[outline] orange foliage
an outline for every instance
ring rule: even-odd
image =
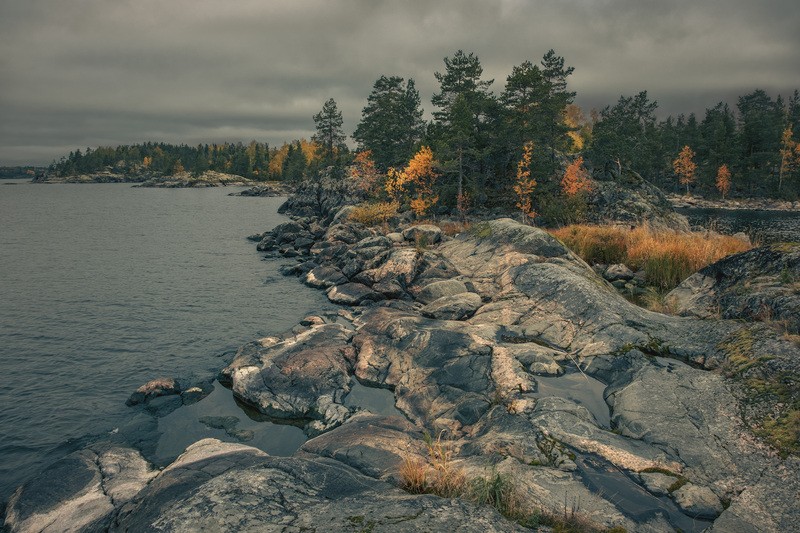
[[[146,169],[150,167],[152,163],[153,159],[153,158],[149,156],[145,156],[143,159],[143,161],[142,166]]]
[[[787,126],[782,135],[780,152],[781,156],[781,161],[779,171],[779,191],[782,187],[784,176],[792,172],[796,167],[800,166],[800,143],[795,142],[792,138],[792,125]]]
[[[568,196],[574,196],[580,192],[585,191],[587,192],[591,190],[591,183],[588,172],[583,166],[584,158],[580,156],[568,166],[561,181],[562,191]]]
[[[269,167],[269,172],[274,176],[278,176],[282,173],[284,160],[288,154],[289,144],[284,142],[282,146],[270,154]],[[304,139],[300,139],[299,141],[301,149],[308,164],[317,159],[317,144]]]
[[[726,195],[729,191],[731,186],[731,173],[727,165],[725,163],[719,167],[717,174],[716,181],[716,186],[722,195],[723,201]]]
[[[389,169],[385,187],[387,194],[397,202],[402,198],[410,199],[410,206],[417,216],[424,216],[428,209],[438,202],[438,195],[433,194],[433,187],[439,175],[434,168],[433,152],[429,147],[423,146],[409,162],[406,168],[402,171],[393,168]]]
[[[381,175],[377,170],[374,162],[371,158],[372,152],[368,150],[357,152],[350,170],[350,176],[356,187],[360,190],[365,192],[370,197],[375,196],[379,188],[379,184]]]
[[[679,178],[679,182],[687,187],[687,195],[689,192],[689,184],[694,181],[694,176],[697,166],[693,160],[695,154],[691,148],[687,145],[681,151],[678,156],[673,162],[673,167],[676,174]]]
[[[527,142],[523,147],[523,153],[517,167],[516,182],[513,187],[514,192],[518,195],[518,199],[516,206],[522,211],[523,221],[534,218],[536,214],[533,210],[531,196],[537,184],[535,178],[531,177],[530,165],[534,146],[532,142]]]

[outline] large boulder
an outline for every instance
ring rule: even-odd
[[[791,333],[800,334],[800,244],[785,243],[765,246],[725,258],[702,269],[688,278],[669,294],[665,300],[682,316],[695,316],[705,318],[718,315],[727,318],[768,321],[780,323]]]
[[[352,306],[360,305],[366,302],[372,302],[384,299],[384,294],[374,291],[369,287],[360,283],[351,282],[336,286],[329,289],[327,293],[327,298],[333,303]]]
[[[350,378],[355,360],[355,351],[349,342],[353,333],[340,324],[322,324],[312,326],[307,330],[285,340],[264,346],[251,345],[248,350],[239,352],[227,371],[233,392],[236,397],[269,417],[303,423],[308,434],[313,434],[340,424],[351,414],[351,410],[343,405],[343,398],[350,389]]]

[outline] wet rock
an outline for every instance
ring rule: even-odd
[[[384,299],[382,294],[374,291],[368,286],[358,283],[347,283],[331,288],[327,293],[328,299],[333,303],[352,306],[359,305],[365,302],[372,302]]]
[[[206,416],[197,420],[211,429],[222,429],[231,437],[236,439],[241,442],[251,441],[254,437],[254,432],[250,430],[243,430],[236,427],[240,421],[238,417],[232,416]]]
[[[441,320],[463,320],[471,317],[482,304],[482,299],[478,294],[472,293],[462,293],[449,296],[444,296],[439,298],[422,308],[421,312],[424,316]]]
[[[186,389],[181,392],[182,405],[191,405],[203,399],[213,392],[215,386],[209,380],[192,386]]]
[[[145,411],[158,418],[164,417],[179,408],[183,403],[181,396],[177,395],[172,395],[170,396],[161,396],[145,402],[144,405]]]
[[[12,532],[103,531],[110,525],[115,511],[135,496],[157,473],[135,450],[111,445],[98,444],[73,453],[51,465],[35,478],[22,485],[10,498],[6,511],[6,527]]]
[[[178,382],[175,378],[158,378],[148,382],[137,389],[129,398],[125,405],[132,406],[151,401],[153,399],[160,396],[173,395],[177,395],[181,393],[181,388]]]
[[[722,513],[723,507],[718,497],[709,488],[687,483],[671,494],[675,502],[686,515],[703,519],[714,519]]]
[[[327,288],[346,283],[350,280],[337,268],[330,266],[317,266],[307,273],[304,281],[306,285],[315,288]]]
[[[314,433],[340,425],[350,414],[350,410],[341,403],[350,387],[350,378],[355,357],[354,349],[349,342],[353,333],[340,324],[325,324],[312,327],[296,336],[267,347],[250,346],[248,350],[239,352],[227,371],[230,376],[233,393],[237,398],[270,417],[304,422],[309,432]]]

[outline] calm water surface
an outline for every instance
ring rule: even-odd
[[[143,189],[124,184],[46,185],[1,181],[0,186],[0,373],[4,381],[0,394],[0,501],[5,500],[16,485],[65,452],[65,443],[88,434],[105,434],[130,421],[132,411],[123,404],[134,388],[157,376],[207,377],[226,364],[220,355],[250,340],[289,329],[308,313],[328,307],[324,294],[276,273],[280,262],[263,261],[246,235],[267,230],[286,219],[275,212],[282,199],[229,197],[230,189]],[[218,387],[214,394],[225,393],[230,410],[234,408],[229,392]]]
[[[776,211],[709,209],[688,208],[683,208],[676,211],[686,216],[692,225],[715,229],[721,233],[728,234],[743,232],[750,236],[754,243],[767,244],[777,242],[800,242],[800,211]]]

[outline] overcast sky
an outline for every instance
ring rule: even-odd
[[[551,47],[576,69],[569,86],[578,93],[577,102],[587,110],[613,103],[621,94],[631,95],[645,89],[660,105],[659,113],[701,112],[722,99],[735,105],[736,97],[758,88],[786,96],[800,86],[800,12],[794,0],[348,0],[0,0],[0,165],[45,164],[75,149],[155,140],[190,144],[254,139],[276,144],[313,133],[312,115],[332,96],[343,112],[347,133],[352,133],[375,79],[382,74],[415,78],[427,113],[431,110],[430,97],[437,87],[433,72],[443,70],[443,58],[460,49],[477,54],[496,93],[500,93],[512,66],[527,60],[538,62]]]

